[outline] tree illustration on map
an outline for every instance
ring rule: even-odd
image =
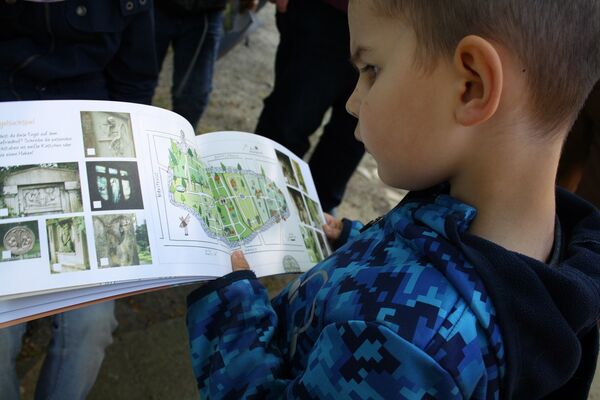
[[[188,147],[185,141],[179,142],[172,140],[169,150],[169,189],[171,203],[187,211],[198,219],[206,233],[211,237],[222,241],[231,247],[253,240],[257,234],[288,218],[290,214],[288,205],[282,192],[264,173],[262,166],[260,172],[243,169],[239,163],[233,166],[227,166],[221,162],[219,167],[209,167],[201,161],[195,149]]]

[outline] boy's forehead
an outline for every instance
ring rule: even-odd
[[[376,12],[369,0],[350,0],[349,5],[348,14],[351,44],[351,49],[353,53],[359,53],[363,54],[369,51],[373,47],[378,47],[382,40],[385,41],[395,37],[409,27],[402,19],[381,15],[383,14]]]

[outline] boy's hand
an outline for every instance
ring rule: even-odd
[[[250,269],[249,265],[243,254],[243,252],[239,250],[235,250],[231,255],[232,269],[233,271],[248,270]]]
[[[326,224],[323,225],[323,229],[327,237],[330,242],[335,243],[339,238],[342,232],[343,228],[343,224],[341,220],[337,219],[328,213],[324,213],[326,221]]]
[[[287,9],[288,3],[289,0],[268,0],[272,3],[276,4],[277,8],[277,11],[281,13],[285,13]]]

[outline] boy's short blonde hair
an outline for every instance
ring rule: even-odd
[[[472,34],[500,43],[514,53],[522,63],[522,72],[526,74],[535,121],[546,130],[551,130],[572,122],[583,105],[586,98],[599,77],[600,63],[600,1],[596,0],[377,0],[372,3],[376,11],[388,16],[403,16],[415,30],[420,47],[416,60],[426,69],[441,57],[452,57],[459,41],[466,36]]]

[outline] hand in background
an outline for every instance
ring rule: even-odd
[[[233,271],[248,270],[250,269],[249,265],[242,251],[238,250],[235,250],[231,255],[232,269]]]
[[[343,224],[341,220],[337,219],[328,213],[324,213],[326,221],[326,224],[323,225],[323,229],[325,233],[327,238],[331,243],[335,243],[339,238],[342,232],[343,228]]]
[[[268,0],[272,3],[276,4],[277,8],[277,11],[281,13],[285,13],[286,12],[289,0]]]
[[[240,0],[239,3],[239,8],[238,13],[243,13],[247,11],[252,11],[250,12],[256,11],[258,4],[258,0]]]

